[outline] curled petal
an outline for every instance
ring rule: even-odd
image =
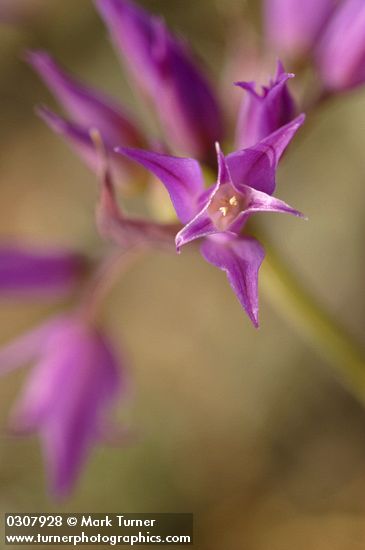
[[[135,146],[143,143],[142,137],[136,126],[116,103],[110,98],[100,92],[82,84],[63,70],[48,53],[40,51],[31,51],[26,56],[27,60],[60,102],[77,125],[87,130],[95,128],[101,133],[103,140],[114,146],[121,144]]]
[[[239,82],[235,84],[247,91],[248,96],[243,100],[236,131],[236,148],[240,149],[246,147],[252,146],[292,120],[295,114],[295,108],[294,101],[289,91],[287,84],[288,80],[294,77],[293,74],[285,72],[281,63],[279,61],[277,74],[274,80],[266,87],[262,87],[262,94],[256,91],[255,83],[249,82]]]
[[[276,181],[275,179],[277,166],[284,151],[305,119],[303,114],[298,117],[252,147],[229,154],[226,158],[227,163],[232,179],[233,185],[239,190],[241,185],[249,186],[271,195],[275,189]]]
[[[258,324],[258,272],[264,258],[265,253],[262,247],[258,241],[249,237],[240,237],[224,234],[226,235],[215,235],[204,240],[201,248],[201,252],[204,258],[210,263],[216,266],[226,272],[230,285],[237,296],[242,306],[256,328]]]
[[[57,249],[48,250],[36,247],[27,247],[23,245],[12,246],[3,244],[0,248],[0,295],[39,297],[43,295],[48,297],[53,296],[57,297],[73,290],[75,286],[84,273],[87,265],[86,260],[82,255],[65,250]]]
[[[188,158],[175,157],[138,149],[131,149],[123,147],[119,147],[115,150],[122,155],[138,163],[151,172],[163,183],[168,191],[177,214],[182,223],[186,223],[196,214],[198,206],[198,199],[204,187],[202,172],[199,163],[195,160]]]
[[[194,240],[214,234],[218,232],[217,228],[214,224],[208,212],[208,207],[205,207],[202,211],[198,213],[196,217],[183,227],[176,236],[175,240],[177,251],[179,252],[182,246],[183,246]]]

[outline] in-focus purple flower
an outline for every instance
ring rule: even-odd
[[[264,7],[264,15],[266,33],[269,44],[275,48],[277,53],[291,59],[296,59],[301,58],[308,54],[312,49],[336,5],[336,0],[265,0]]]
[[[88,165],[95,171],[98,167],[97,158],[94,145],[90,136],[90,131],[96,129],[101,135],[106,148],[110,155],[113,163],[118,165],[116,168],[123,172],[127,170],[126,164],[117,160],[113,154],[113,148],[117,145],[140,146],[146,143],[136,125],[125,111],[110,98],[101,92],[81,83],[62,69],[48,53],[41,51],[29,51],[26,56],[27,61],[35,70],[69,115],[72,120],[66,120],[46,108],[41,108],[37,111],[43,119],[56,133],[60,134],[70,142],[73,147]]]
[[[118,148],[119,152],[138,162],[157,176],[167,188],[180,221],[185,224],[176,237],[177,249],[198,238],[204,238],[201,251],[206,260],[227,272],[228,279],[238,298],[254,325],[258,327],[258,302],[257,285],[258,271],[264,256],[263,248],[255,239],[240,234],[246,222],[256,212],[282,212],[301,216],[301,214],[282,201],[271,196],[275,189],[275,178],[277,166],[285,149],[304,120],[305,116],[301,115],[254,146],[231,154],[225,158],[218,147],[218,162],[219,170],[217,183],[205,190],[202,173],[198,162],[192,159],[173,157],[140,150]]]
[[[256,84],[253,82],[238,82],[235,84],[248,92],[247,96],[243,100],[236,130],[236,148],[239,149],[252,146],[292,120],[295,115],[295,104],[287,85],[288,80],[295,76],[290,73],[286,73],[281,63],[279,61],[277,72],[275,79],[271,80],[268,86],[263,86],[261,93],[256,90]]]
[[[332,91],[340,91],[350,89],[365,83],[365,2],[361,0],[344,0],[334,14],[325,30],[317,49],[317,66],[322,80],[327,90]]]
[[[37,298],[42,296],[55,297],[61,296],[73,290],[84,274],[87,266],[87,260],[81,255],[68,250],[54,249],[46,249],[32,246],[1,244],[0,249],[0,296],[13,296]]]
[[[170,34],[162,20],[150,14],[129,0],[96,0],[96,5],[109,29],[114,42],[125,63],[126,67],[136,83],[152,101],[165,131],[168,145],[180,152],[193,155],[203,159],[211,156],[213,142],[221,138],[222,132],[221,116],[217,101],[207,81],[193,59],[185,44]]]
[[[119,363],[109,342],[102,332],[75,316],[65,316],[54,319],[22,336],[15,341],[0,349],[0,372],[5,373],[30,362],[36,362],[11,417],[10,426],[16,433],[24,434],[37,432],[40,438],[51,490],[58,496],[64,496],[69,492],[76,480],[92,446],[114,431],[110,416],[118,398],[123,394],[126,384],[124,371],[119,369]]]

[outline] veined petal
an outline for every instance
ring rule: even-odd
[[[121,108],[110,98],[98,91],[81,83],[64,71],[48,53],[40,51],[32,51],[27,54],[26,59],[39,75],[70,115],[73,121],[87,131],[96,128],[102,136],[103,140],[108,142],[113,146],[121,144],[133,146],[141,145],[143,141],[141,134],[135,125]]]
[[[236,294],[242,306],[256,328],[258,325],[258,272],[264,258],[265,253],[262,247],[258,241],[249,237],[237,237],[225,234],[206,238],[201,247],[201,252],[204,258],[210,263],[216,266],[226,272],[229,282],[233,290]]]
[[[226,158],[227,163],[232,179],[233,184],[239,192],[241,185],[246,185],[271,195],[274,192],[276,183],[275,179],[277,166],[284,151],[305,119],[303,114],[298,117],[252,147],[229,154]]]
[[[291,214],[305,219],[305,216],[300,212],[296,210],[284,202],[277,198],[247,186],[241,186],[240,188],[245,200],[246,205],[245,208],[239,216],[231,228],[231,231],[235,231],[235,227],[237,224],[237,230],[241,228],[243,223],[253,214],[263,212],[270,212]]]
[[[204,188],[203,177],[199,163],[195,160],[189,158],[175,157],[143,150],[139,149],[131,149],[123,147],[119,147],[115,150],[122,155],[137,162],[155,175],[165,186],[169,194],[177,214],[182,223],[186,223],[196,214],[198,206],[198,198]]]
[[[86,259],[79,254],[70,251],[58,249],[46,249],[35,247],[27,247],[23,245],[13,245],[3,244],[0,248],[0,295],[39,297],[43,295],[49,297],[62,295],[73,290],[83,274],[86,267]]]
[[[183,227],[176,236],[175,240],[177,251],[180,252],[181,247],[196,239],[208,236],[219,232],[219,231],[213,222],[208,212],[208,208],[206,206],[202,211],[197,214],[196,217]]]

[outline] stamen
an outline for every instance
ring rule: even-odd
[[[232,196],[229,200],[229,204],[232,206],[238,206],[238,201],[236,197],[237,196]]]
[[[229,209],[227,206],[222,206],[224,207],[220,207],[219,210],[222,214],[224,218],[227,214]]]

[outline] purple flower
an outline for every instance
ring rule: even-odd
[[[46,249],[21,245],[14,245],[2,244],[0,248],[0,295],[39,297],[43,296],[50,297],[57,297],[73,290],[82,277],[87,266],[86,259],[81,255],[67,250],[55,249]]]
[[[288,80],[295,75],[285,72],[281,63],[279,62],[276,76],[274,80],[271,80],[269,86],[262,86],[262,93],[256,92],[256,86],[254,82],[237,82],[236,84],[248,92],[248,97],[244,98],[241,109],[236,132],[236,149],[252,146],[292,120],[295,115],[295,104],[287,85]]]
[[[246,222],[256,212],[282,212],[301,216],[301,214],[282,201],[271,196],[275,189],[275,174],[280,159],[285,149],[304,120],[305,116],[301,115],[254,146],[231,154],[226,157],[217,149],[219,170],[217,183],[205,191],[202,173],[198,162],[192,159],[173,157],[140,150],[118,148],[119,152],[141,164],[157,176],[167,188],[180,221],[185,224],[176,237],[177,249],[198,238],[204,238],[201,251],[206,260],[227,272],[228,278],[240,302],[255,326],[258,326],[258,304],[257,285],[258,271],[264,256],[263,248],[255,239],[240,234]]]
[[[118,165],[116,169],[123,172],[128,168],[125,163],[118,161],[113,154],[113,147],[117,145],[140,146],[145,142],[136,125],[130,119],[123,109],[110,98],[98,91],[84,85],[72,77],[61,68],[57,64],[49,54],[41,51],[33,51],[27,53],[26,59],[36,71],[70,116],[71,120],[66,120],[46,108],[40,108],[38,112],[45,121],[56,133],[60,134],[68,140],[76,151],[93,170],[98,170],[98,160],[94,145],[90,136],[90,131],[96,129],[101,135],[106,148],[112,157],[113,163]]]
[[[365,83],[365,4],[363,0],[345,0],[338,8],[329,23],[318,46],[317,53],[317,67],[327,90],[334,91],[346,90]]]
[[[265,0],[264,8],[265,24],[267,37],[270,44],[274,46],[279,54],[291,59],[295,59],[303,57],[312,49],[332,12],[336,4],[336,0]]]
[[[5,373],[31,361],[37,362],[11,415],[11,427],[18,433],[30,433],[37,432],[40,438],[45,459],[50,487],[56,495],[63,496],[71,489],[92,446],[110,433],[112,428],[109,417],[117,400],[125,389],[124,372],[119,370],[118,361],[110,344],[102,332],[75,315],[54,319],[22,336],[12,343],[0,349],[0,372]]]
[[[202,158],[210,157],[212,150],[212,144],[222,136],[222,125],[220,111],[212,90],[183,43],[171,35],[160,18],[152,16],[129,0],[96,0],[96,5],[107,25],[118,50],[125,62],[127,68],[135,81],[152,101],[162,124],[169,144],[180,152],[187,153]]]

